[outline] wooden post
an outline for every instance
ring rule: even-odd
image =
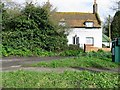
[[[108,22],[109,34],[109,45],[110,47],[111,39],[111,24],[110,20],[110,16],[109,14]]]

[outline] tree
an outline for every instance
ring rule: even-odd
[[[120,37],[120,11],[117,11],[115,15],[111,24],[111,29],[112,35],[112,39],[119,37]]]
[[[113,18],[113,17],[108,18],[110,17],[106,17],[105,21],[103,25],[103,33],[108,36],[109,36],[109,24],[112,22]],[[109,19],[110,19],[110,20],[109,21]]]
[[[116,15],[113,17],[108,18],[110,17],[108,17],[106,18],[104,23],[103,26],[103,33],[107,35],[108,37],[110,33],[112,35],[112,39],[113,39],[116,31],[114,32],[112,28],[113,26],[113,23],[112,25],[110,24],[115,21],[112,20],[115,19]],[[120,11],[120,1],[116,2],[112,2],[114,3],[114,6],[110,8],[112,9],[112,10],[117,12]],[[111,30],[112,29],[112,32],[109,31],[109,28]],[[117,22],[116,22],[117,25],[119,23]],[[108,26],[110,25],[112,26],[110,27]],[[114,24],[115,24],[115,23],[114,23]]]
[[[3,14],[6,14],[5,17],[2,17],[6,20],[3,20],[4,29],[2,35],[3,33],[2,41],[3,39],[3,45],[7,47],[11,47],[15,49],[22,49],[23,47],[28,49],[32,51],[35,48],[41,48],[48,51],[58,51],[66,49],[67,45],[67,36],[65,33],[64,35],[65,31],[66,30],[62,30],[63,28],[59,26],[58,25],[58,24],[53,23],[50,18],[51,14],[51,10],[47,10],[50,9],[44,6],[34,6],[31,2],[30,4],[26,4],[25,8],[20,11],[20,14],[17,16],[11,17],[8,21],[6,17],[10,17],[10,14],[5,11],[4,12]],[[58,31],[59,29],[59,33]]]

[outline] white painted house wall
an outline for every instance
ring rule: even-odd
[[[95,47],[102,48],[102,29],[100,28],[71,28],[71,29],[68,36],[67,35],[68,43],[69,44],[73,44],[73,38],[76,34],[78,38],[79,36],[79,43],[81,48],[84,48],[84,44],[86,44],[86,37],[93,37],[94,39],[94,45],[93,46]]]

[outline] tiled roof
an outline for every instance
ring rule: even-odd
[[[101,22],[98,15],[97,14],[89,13],[74,12],[57,12],[52,16],[54,16],[56,20],[60,21],[64,21],[71,27],[85,27],[85,22],[89,21],[87,22],[93,22],[94,23],[94,27],[101,27]]]

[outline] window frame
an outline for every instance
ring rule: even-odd
[[[85,24],[86,29],[87,28],[91,28],[94,27],[94,22],[92,21],[86,21]],[[90,24],[91,22],[91,26]]]
[[[73,38],[73,43],[74,45],[78,45],[79,43],[79,36],[78,38],[76,34]]]
[[[93,46],[94,44],[94,37],[86,37],[86,44],[91,45]],[[92,43],[87,42],[87,39],[91,39],[92,41]]]

